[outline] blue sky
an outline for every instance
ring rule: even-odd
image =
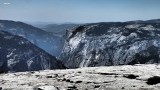
[[[99,22],[103,22],[120,21],[141,20],[156,19],[160,18],[160,0],[0,0],[0,19],[7,20],[23,21],[36,22],[53,22],[58,23],[73,22],[80,23]]]

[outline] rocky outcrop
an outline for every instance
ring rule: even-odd
[[[14,35],[13,35],[7,32],[1,31],[0,32],[0,71],[1,73],[8,72],[12,72],[29,71],[33,71],[49,69],[61,69],[65,68],[63,64],[54,57],[50,55],[27,40],[21,37]]]
[[[39,47],[50,54],[57,57],[59,56],[62,50],[64,44],[64,40],[63,36],[58,36],[52,33],[44,31],[40,29],[27,24],[22,22],[11,21],[7,20],[0,20],[0,30],[3,30],[13,34],[16,35],[20,36],[28,40],[35,45]]]
[[[117,65],[123,65],[130,64],[128,65],[138,64],[159,63],[160,59],[160,25],[159,20],[150,20],[148,21],[140,21],[120,22],[96,23],[84,25],[80,26],[69,31],[68,31],[66,40],[64,48],[60,58],[64,63],[67,67],[71,68],[84,67],[104,66]]]
[[[4,90],[159,90],[160,88],[160,74],[159,69],[160,71],[160,65],[127,65],[125,66],[118,66],[98,67],[89,67],[77,69],[59,70],[48,70],[36,72],[26,72],[14,73],[0,74],[0,87]]]

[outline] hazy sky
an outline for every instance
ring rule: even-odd
[[[59,23],[68,22],[76,22],[80,23],[93,22],[99,22],[120,21],[139,20],[156,19],[160,18],[160,0],[0,0],[0,19],[7,20],[25,21],[36,22],[40,22],[38,21],[45,22],[55,22]]]

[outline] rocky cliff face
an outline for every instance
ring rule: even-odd
[[[62,36],[59,36],[55,35],[52,33],[47,32],[42,30],[38,28],[36,28],[30,25],[26,24],[22,22],[18,22],[5,20],[0,20],[0,30],[4,30],[15,35],[21,36],[22,37],[28,40],[34,44],[47,52],[52,55],[58,57],[60,54],[62,50],[64,44],[64,40]]]
[[[0,71],[1,73],[6,72],[11,72],[28,71],[32,71],[48,69],[60,69],[65,68],[61,62],[56,60],[56,58],[50,55],[27,40],[21,37],[14,35],[11,34],[3,31],[0,31]]]
[[[115,65],[136,64],[157,63],[159,63],[160,59],[160,25],[159,20],[151,20],[149,21],[139,21],[123,22],[99,23],[89,24],[81,26],[78,27],[72,30],[68,31],[67,36],[67,37],[61,58],[65,65],[70,68],[84,67],[105,66]]]

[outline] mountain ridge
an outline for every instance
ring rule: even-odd
[[[134,64],[155,63],[159,63],[160,57],[159,58],[160,47],[159,49],[160,43],[160,24],[156,22],[160,20],[159,19],[157,20],[150,20],[151,22],[147,21],[141,22],[136,22],[135,24],[135,21],[129,22],[108,22],[94,23],[83,25],[68,31],[66,35],[66,39],[64,48],[60,58],[67,67],[72,68],[85,67],[104,66],[117,65]]]
[[[0,30],[4,30],[11,33],[15,35],[21,36],[25,38],[37,46],[41,48],[52,55],[58,57],[61,52],[61,50],[63,46],[64,41],[63,41],[62,37],[56,36],[52,33],[47,32],[35,27],[34,27],[31,25],[21,22],[17,21],[19,22],[7,20],[0,20]]]

